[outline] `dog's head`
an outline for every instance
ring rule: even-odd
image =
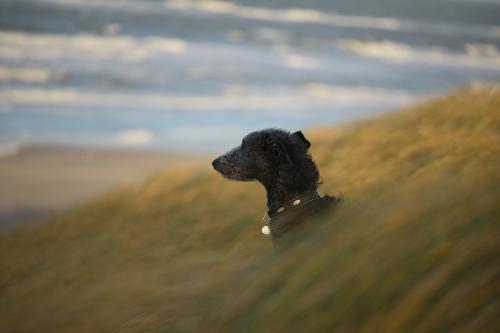
[[[232,180],[245,181],[257,180],[262,182],[273,175],[279,170],[293,169],[296,164],[300,164],[302,160],[308,156],[307,151],[311,144],[300,131],[291,134],[286,131],[278,129],[267,129],[250,133],[243,139],[241,144],[228,152],[217,158],[212,163],[213,167],[225,177]]]

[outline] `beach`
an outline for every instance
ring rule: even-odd
[[[176,166],[192,163],[199,163],[203,157],[186,154],[135,150],[137,151],[67,147],[47,146],[45,147],[27,147],[0,158],[0,224],[0,228],[8,227],[19,222],[37,221],[54,213],[79,204],[115,187],[124,186],[131,186],[140,182],[153,173]]]

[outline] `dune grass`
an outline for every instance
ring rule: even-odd
[[[312,153],[319,165],[323,181],[322,192],[334,194],[344,192],[345,202],[317,228],[302,231],[296,242],[280,252],[273,251],[270,240],[260,233],[261,217],[265,210],[265,193],[258,184],[229,182],[216,175],[209,166],[184,168],[157,174],[138,187],[121,188],[43,224],[23,226],[0,236],[0,326],[4,332],[411,332],[499,332],[500,319],[500,88],[493,86],[468,86],[460,89],[447,96],[378,117],[337,128],[319,129],[306,133],[312,143]]]

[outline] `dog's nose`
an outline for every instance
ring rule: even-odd
[[[215,159],[212,163],[212,165],[214,169],[218,169],[217,168],[220,164],[220,158]]]

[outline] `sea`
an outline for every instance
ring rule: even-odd
[[[274,126],[290,130],[333,126],[393,109],[445,93],[459,85],[500,81],[500,0],[231,0],[0,0],[0,155],[16,154],[20,147],[34,145],[58,145],[205,152],[223,150],[238,144],[247,132]]]

